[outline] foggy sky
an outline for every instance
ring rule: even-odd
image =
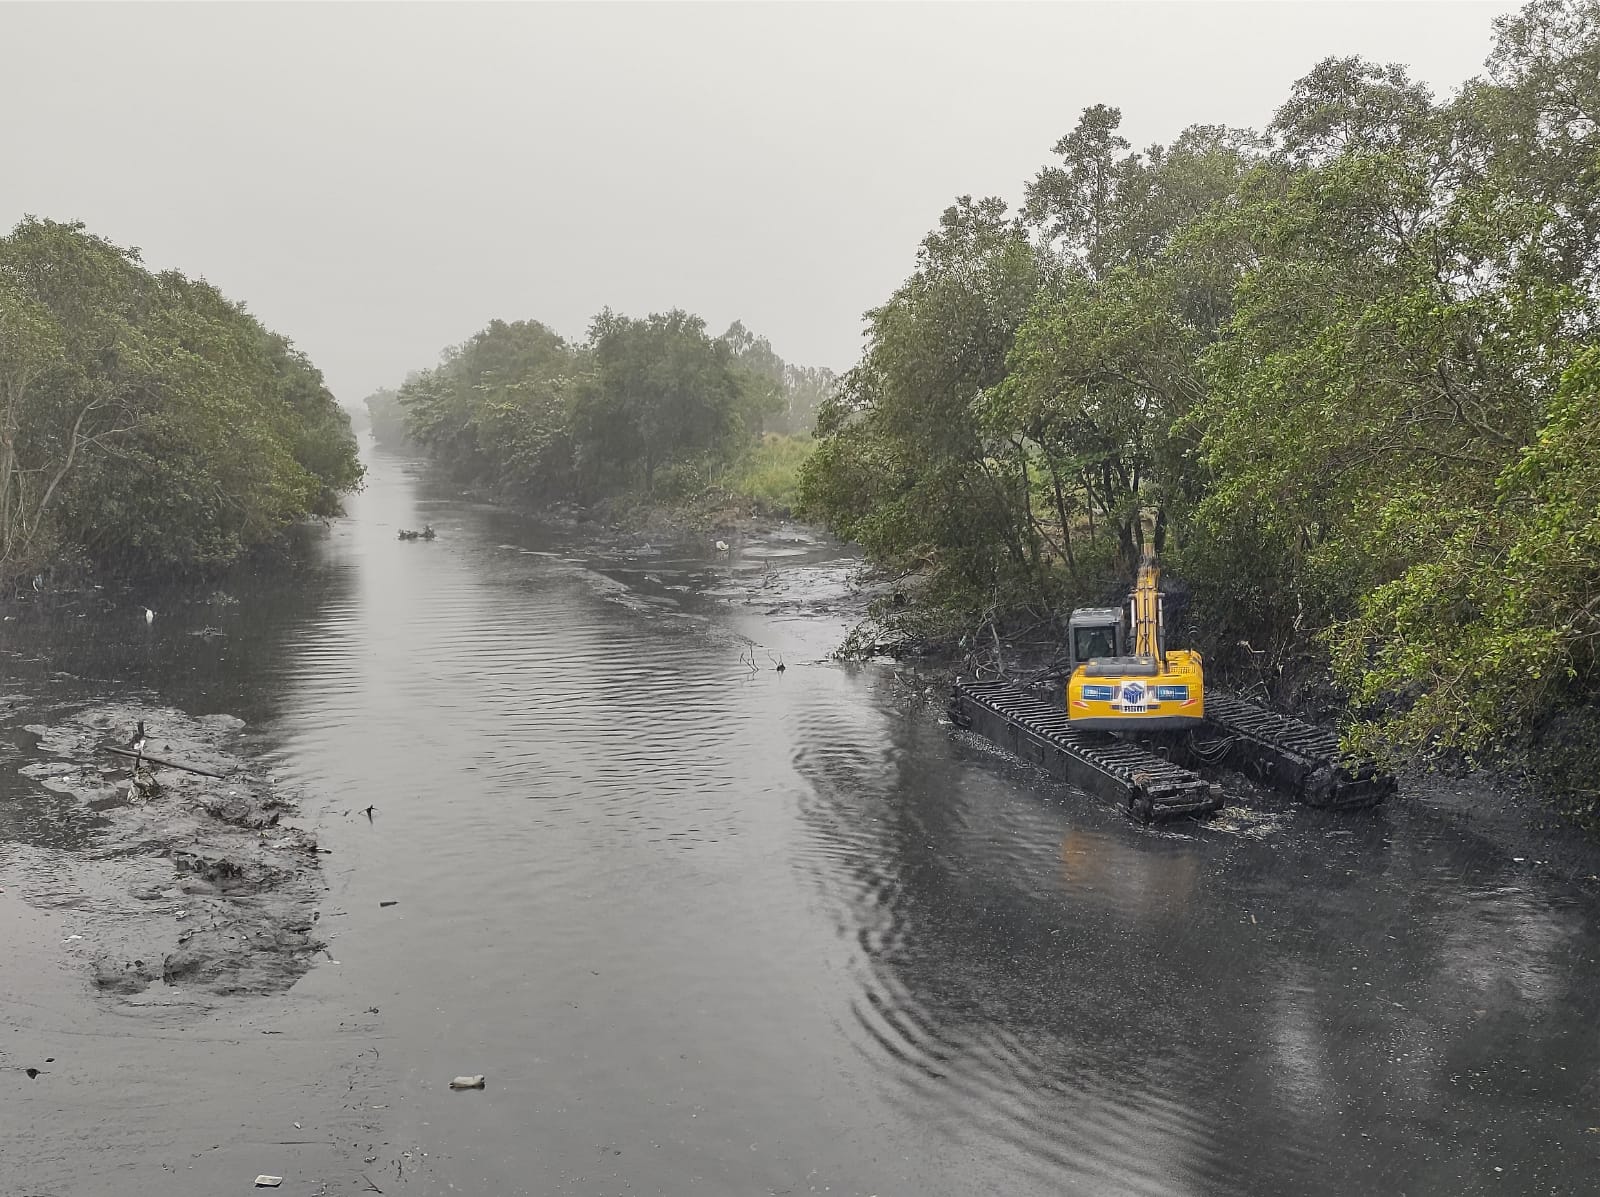
[[[739,317],[793,363],[847,368],[858,356],[864,310],[882,301],[913,267],[916,244],[958,194],[998,194],[1014,202],[1084,107],[1101,101],[1124,110],[1124,135],[1138,146],[1168,141],[1189,123],[1264,126],[1294,80],[1332,53],[1405,63],[1443,95],[1479,71],[1492,42],[1491,20],[1512,3],[1417,4],[709,5],[0,5],[0,224],[6,232],[25,214],[85,221],[93,232],[142,249],[147,264],[209,279],[307,352],[345,404],[424,365],[495,317],[538,319],[575,338],[603,305],[634,316],[678,306],[703,315],[714,334]]]

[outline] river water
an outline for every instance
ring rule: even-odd
[[[737,544],[585,549],[578,538],[460,498],[407,460],[371,452],[369,485],[289,570],[233,583],[231,605],[160,596],[153,624],[134,610],[67,623],[7,624],[8,669],[204,713],[238,714],[324,843],[326,955],[287,993],[216,1002],[176,994],[137,1006],[94,993],[58,945],[94,921],[60,891],[98,844],[92,818],[24,804],[0,822],[0,905],[8,959],[0,974],[0,1195],[244,1192],[257,1172],[284,1175],[283,1194],[1111,1194],[1590,1193],[1600,1180],[1600,902],[1586,877],[1513,852],[1444,808],[1404,797],[1380,812],[1330,817],[1254,795],[1209,824],[1150,830],[949,728],[939,695],[903,667],[829,662],[846,621],[793,600],[826,593],[850,565],[839,548],[796,529]],[[395,530],[427,521],[439,539],[401,543]],[[450,1092],[450,1077],[486,1073],[484,1091]],[[35,1081],[17,1070],[50,1055]]]

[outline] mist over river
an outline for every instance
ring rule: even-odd
[[[949,727],[941,688],[903,664],[842,665],[829,656],[850,625],[851,552],[800,526],[744,537],[720,553],[710,541],[607,542],[468,501],[418,463],[366,447],[368,485],[330,527],[310,530],[293,566],[226,579],[221,592],[140,595],[89,609],[22,605],[0,631],[0,742],[0,1197],[243,1193],[258,1173],[284,1176],[280,1194],[689,1195],[1593,1193],[1600,1173],[1600,891],[1585,869],[1514,854],[1474,823],[1405,793],[1379,811],[1330,816],[1250,791],[1209,823],[1146,828]],[[98,990],[86,971],[98,938],[134,919],[173,926],[186,899],[137,905],[131,893],[168,864],[117,835],[115,819],[17,772],[37,759],[40,712],[101,704],[240,718],[257,765],[300,800],[295,819],[320,841],[319,951],[284,986],[228,995],[157,980],[134,997]],[[450,1091],[451,1077],[482,1073],[483,1091]],[[437,540],[398,539],[427,522]]]

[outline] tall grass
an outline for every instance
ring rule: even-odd
[[[727,488],[752,499],[769,508],[786,513],[792,510],[798,498],[798,476],[800,467],[815,448],[815,441],[807,434],[793,436],[769,433],[749,448],[739,460],[729,467],[723,483]]]

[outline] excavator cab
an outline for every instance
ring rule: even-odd
[[[1069,647],[1070,669],[1075,670],[1079,665],[1092,660],[1119,657],[1123,654],[1123,611],[1116,607],[1084,608],[1073,612],[1069,620]]]
[[[1127,608],[1088,608],[1076,610],[1069,619],[1069,653],[1071,673],[1066,694],[1069,723],[1088,730],[1124,731],[1175,730],[1199,725],[1204,719],[1203,673],[1200,653],[1167,648],[1164,597],[1160,589],[1160,572],[1152,549],[1146,548]]]

